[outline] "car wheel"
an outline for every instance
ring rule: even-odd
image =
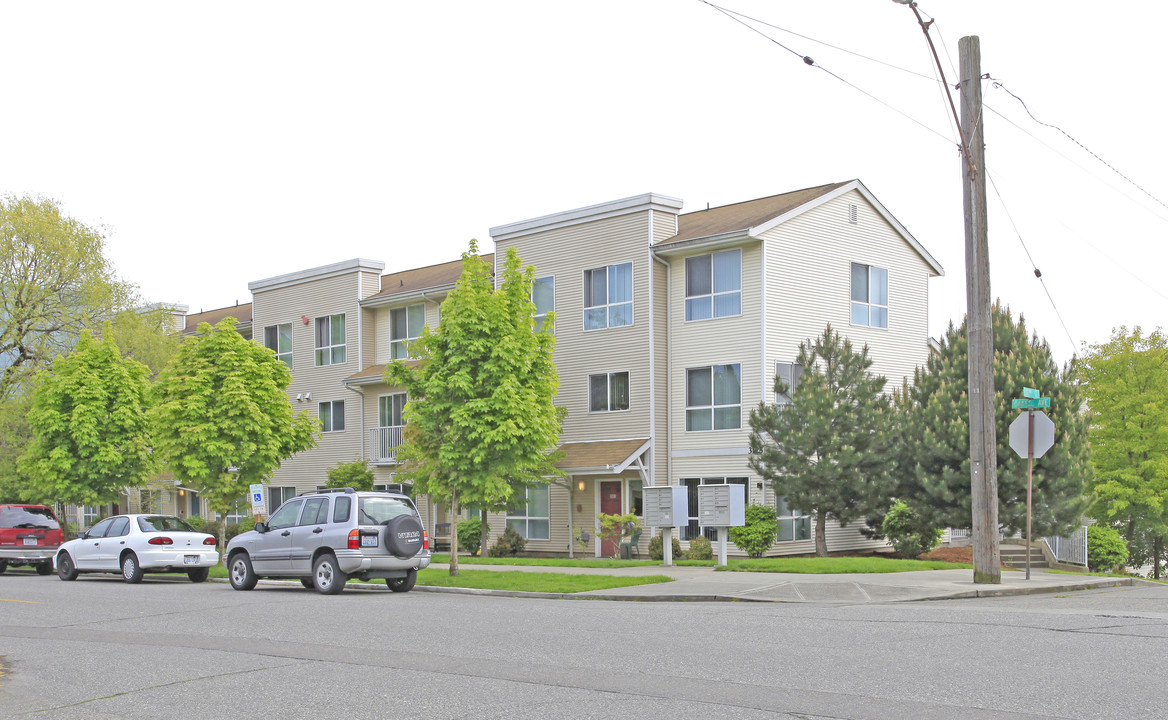
[[[53,571],[52,562],[44,562],[36,565],[36,572],[38,575],[45,576],[51,574]]]
[[[0,574],[2,574],[6,571],[7,567],[7,561],[0,561]]]
[[[143,571],[139,564],[137,557],[133,552],[128,552],[123,557],[121,563],[121,568],[123,579],[130,584],[135,584],[141,582],[143,575]]]
[[[74,581],[78,576],[78,572],[75,567],[70,555],[66,552],[62,552],[57,559],[57,572],[60,579],[64,581]]]
[[[200,583],[206,581],[209,576],[209,568],[198,568],[187,571],[187,573],[191,582],[196,583]]]
[[[335,557],[330,554],[320,555],[314,565],[313,572],[314,585],[317,591],[322,594],[338,594],[343,590],[348,577],[340,571]]]
[[[241,552],[232,557],[229,568],[229,578],[231,586],[236,590],[248,591],[254,589],[259,579],[253,570],[248,554]]]
[[[315,587],[313,578],[300,578],[301,585],[307,589],[314,589]]]
[[[417,569],[410,569],[405,578],[386,578],[387,585],[391,591],[400,593],[409,591],[413,589],[416,583],[417,573]]]

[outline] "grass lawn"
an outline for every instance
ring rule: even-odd
[[[617,560],[602,558],[580,558],[576,559],[562,558],[506,557],[475,557],[459,555],[459,565],[532,566],[557,567],[618,568],[661,565],[661,561],[649,560]],[[432,562],[438,564],[450,563],[449,553],[433,554]],[[713,564],[713,561],[693,561],[703,564]]]
[[[745,572],[794,573],[819,574],[874,573],[883,573],[951,569],[969,569],[973,566],[969,564],[889,558],[870,556],[855,557],[842,556],[825,558],[813,557],[793,557],[750,559],[729,559],[727,567],[719,567],[718,570]]]

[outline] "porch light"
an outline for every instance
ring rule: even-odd
[[[578,490],[582,492],[585,488],[585,482],[581,480],[581,481],[578,482]]]

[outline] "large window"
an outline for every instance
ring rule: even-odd
[[[632,287],[632,262],[586,270],[584,274],[584,330],[591,330],[631,325],[633,321]]]
[[[681,540],[688,540],[698,536],[700,532],[712,542],[717,540],[717,533],[716,528],[705,528],[703,533],[699,526],[698,485],[723,484],[742,484],[745,488],[744,497],[749,505],[749,492],[748,479],[744,477],[734,477],[714,476],[716,477],[682,478],[680,483],[687,488],[687,492],[689,517],[687,526],[681,528]]]
[[[882,268],[854,263],[850,266],[852,270],[851,309],[851,324],[856,325],[883,328],[888,328],[888,271]]]
[[[535,323],[536,329],[542,328],[548,313],[555,311],[555,288],[554,275],[534,279],[532,289],[532,300],[535,306]]]
[[[296,496],[296,488],[291,486],[270,486],[267,488],[268,494],[268,514],[270,515],[276,511],[282,504]]]
[[[778,541],[806,540],[810,538],[810,518],[806,513],[789,507],[785,498],[776,496],[776,506],[779,523]]]
[[[629,384],[629,373],[626,371],[600,374],[589,375],[589,412],[607,412],[628,410],[630,389]]]
[[[243,520],[251,516],[251,506],[249,496],[244,496],[233,503],[229,511],[226,516],[220,514],[219,518],[227,524],[238,524]]]
[[[535,485],[516,492],[508,509],[507,526],[514,529],[524,538],[530,540],[548,540],[550,536],[549,499],[547,485]]]
[[[691,368],[686,370],[686,431],[702,431],[741,428],[741,372],[739,364],[726,364],[697,368]]]
[[[264,345],[276,353],[278,359],[282,361],[290,368],[292,367],[292,323],[264,327]]]
[[[315,365],[321,366],[344,363],[346,359],[346,341],[345,314],[339,314],[316,318]]]
[[[318,404],[318,412],[323,432],[337,432],[345,430],[344,401],[337,400],[333,401],[322,402]]]
[[[383,395],[378,398],[379,422],[379,427],[399,427],[404,426],[403,414],[407,398],[406,392],[389,395]]]
[[[685,266],[686,273],[685,284],[686,296],[685,307],[686,320],[690,321],[741,315],[741,251],[736,249],[686,258]]]
[[[792,363],[776,362],[776,378],[780,380],[786,385],[787,393],[780,393],[776,391],[775,400],[776,405],[786,405],[792,402],[792,394],[801,381],[803,370],[802,366],[797,363]]]
[[[392,359],[405,359],[409,357],[409,343],[420,337],[424,323],[424,304],[417,304],[402,308],[393,309],[390,313],[390,354]]]

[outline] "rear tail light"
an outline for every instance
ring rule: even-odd
[[[160,536],[149,539],[148,543],[152,545],[172,545],[173,541],[170,537]]]
[[[423,529],[423,549],[429,550],[429,541],[428,532]]]
[[[213,537],[208,537],[203,541],[203,545],[209,546],[213,546],[217,545],[217,540]]]
[[[347,545],[348,549],[360,549],[360,533],[356,528],[350,531],[348,537],[348,541]]]

